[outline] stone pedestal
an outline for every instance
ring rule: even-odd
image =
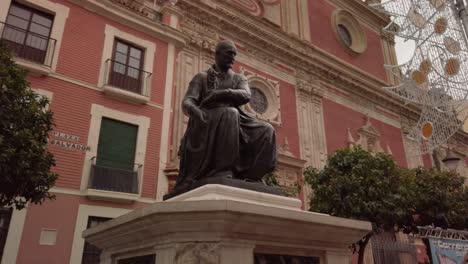
[[[350,244],[357,241],[371,229],[371,223],[334,217],[327,215],[303,211],[300,208],[300,200],[219,185],[206,185],[182,195],[139,209],[90,229],[84,231],[83,236],[87,241],[103,249],[100,263],[111,264],[129,263],[124,260],[133,257],[155,255],[155,264],[188,264],[193,263],[216,264],[254,264],[254,254],[314,257],[322,264],[344,264],[351,263],[351,254],[348,248]]]

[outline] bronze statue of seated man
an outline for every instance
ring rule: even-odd
[[[189,123],[180,147],[180,172],[176,183],[175,190],[189,186],[202,179],[213,177],[224,177],[255,182],[260,182],[263,176],[273,171],[276,164],[276,147],[275,130],[269,123],[258,120],[244,111],[240,107],[250,101],[251,94],[247,79],[243,75],[235,73],[232,69],[237,52],[235,45],[232,41],[226,40],[217,44],[215,57],[216,63],[209,70],[198,73],[191,81],[182,104],[183,112],[189,116]]]

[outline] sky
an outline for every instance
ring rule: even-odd
[[[397,55],[398,64],[402,64],[410,60],[413,54],[415,49],[415,45],[413,40],[404,41],[404,39],[399,37],[395,37],[395,43],[396,41],[395,47]]]

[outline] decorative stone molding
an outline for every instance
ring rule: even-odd
[[[320,81],[316,79],[310,80],[312,81],[307,81],[302,79],[298,79],[296,82],[296,86],[299,91],[307,95],[310,95],[318,97],[321,99],[324,95],[325,91],[324,88],[320,85]]]
[[[244,48],[242,52],[266,64],[272,64],[276,61],[293,68],[298,72],[303,71],[309,75],[326,81],[337,87],[342,87],[359,96],[372,101],[386,108],[393,109],[398,112],[403,108],[417,115],[417,110],[407,105],[400,99],[390,96],[388,92],[382,90],[381,87],[389,84],[355,67],[350,67],[345,63],[325,52],[317,49],[308,42],[300,40],[286,34],[280,29],[265,23],[238,10],[222,1],[217,1],[215,7],[196,1],[181,0],[179,2],[185,16],[200,25],[215,32],[223,32],[224,37],[242,41]],[[359,7],[371,9],[363,2]],[[211,46],[207,43],[201,41],[199,45]],[[389,22],[382,18],[382,26]],[[372,15],[379,14],[372,11]]]
[[[188,41],[188,36],[179,30],[163,24],[157,20],[152,20],[134,11],[111,2],[110,0],[71,0],[69,1],[91,11],[98,13],[102,16],[126,25],[137,30],[167,42],[173,43],[177,47],[181,47],[186,45]]]
[[[362,127],[358,129],[359,138],[356,142],[353,137],[349,128],[347,134],[347,140],[348,146],[359,146],[363,149],[369,151],[377,153],[378,152],[383,152],[392,155],[392,152],[389,145],[387,143],[385,151],[381,145],[380,138],[380,134],[376,128],[372,126],[369,116],[366,116],[366,124]]]
[[[190,39],[189,41],[189,45],[213,52],[215,51],[215,47],[219,38],[217,31],[213,29],[202,24],[198,23],[192,19],[191,19],[186,16],[184,16],[182,23],[182,29],[185,33],[189,35]]]
[[[365,52],[367,48],[367,37],[365,32],[360,23],[350,12],[343,10],[335,10],[332,16],[332,28],[335,33],[336,37],[342,46],[351,51],[357,54],[360,54]],[[345,40],[344,37],[340,31],[344,31],[348,34],[350,38],[349,40]]]
[[[388,25],[390,20],[389,16],[383,13],[372,7],[368,5],[369,0],[366,1],[368,2],[360,1],[352,1],[332,0],[328,0],[339,8],[347,10],[354,14],[359,14],[359,19],[377,32],[380,32],[383,27]],[[370,0],[371,1],[382,1],[380,0]]]
[[[244,106],[247,112],[254,114],[257,118],[271,123],[276,126],[282,126],[281,120],[280,97],[279,86],[279,82],[269,79],[263,76],[249,71],[241,67],[241,74],[244,74],[248,80],[250,88],[256,88],[260,90],[265,96],[267,101],[267,107],[265,113],[257,113],[249,103]]]
[[[163,17],[163,22],[169,26],[176,29],[180,29],[180,21],[183,16],[183,15],[180,9],[176,6],[177,0],[172,0],[174,1],[165,1],[160,11],[162,13]]]
[[[177,244],[176,247],[175,264],[201,263],[208,264],[220,264],[220,247],[219,243],[185,243],[183,244]]]

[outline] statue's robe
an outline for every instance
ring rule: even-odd
[[[196,117],[191,116],[179,150],[180,158],[180,169],[175,189],[188,186],[203,178],[220,176],[236,178],[253,181],[260,181],[264,175],[273,171],[276,165],[276,147],[275,130],[269,123],[259,120],[240,109],[241,105],[248,103],[251,95],[247,80],[243,75],[237,74],[230,70],[226,73],[217,73],[214,66],[208,70],[197,74],[190,83],[182,105],[185,114],[190,115],[190,106],[197,105],[206,115],[206,124]],[[204,100],[213,89],[231,89],[228,96],[220,98],[208,106],[203,105]]]

